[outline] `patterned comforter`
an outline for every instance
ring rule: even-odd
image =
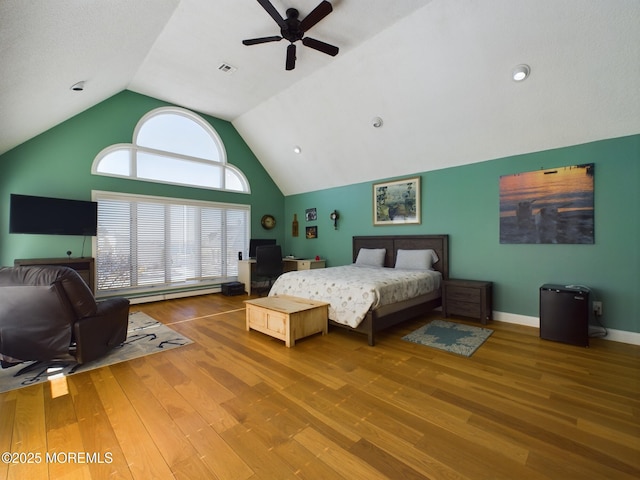
[[[404,270],[389,268],[347,265],[336,267],[289,272],[282,275],[276,280],[268,296],[286,295],[329,302],[329,319],[356,328],[371,309],[405,300],[437,290],[440,286],[441,275],[438,271]]]

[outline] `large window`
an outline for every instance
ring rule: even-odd
[[[237,275],[237,252],[245,250],[248,243],[250,209],[248,205],[227,204],[106,192],[93,192],[93,200],[98,202],[98,226],[96,262],[97,295],[105,295],[150,292],[183,287],[193,287],[219,284]]]
[[[227,163],[226,154],[223,143],[211,125],[192,112],[176,107],[163,107],[151,111],[141,118],[134,131],[132,143],[111,145],[100,152],[95,159],[92,166],[92,174],[136,179],[162,183],[184,185],[209,189],[246,193],[250,191],[247,179],[237,167]]]

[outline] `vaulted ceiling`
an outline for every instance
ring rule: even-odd
[[[231,121],[286,195],[414,173],[602,139],[640,133],[640,1],[629,0],[332,0],[333,12],[310,29],[306,35],[339,47],[339,54],[333,57],[298,44],[296,69],[285,71],[286,40],[244,47],[241,40],[279,34],[279,27],[256,0],[65,0],[0,0],[0,154],[125,89]],[[282,17],[288,7],[296,7],[303,19],[321,0],[271,0]],[[511,69],[523,63],[531,66],[531,77],[520,83],[511,80]],[[82,93],[69,88],[78,81],[86,82]],[[219,68],[223,63],[235,68],[225,73]],[[384,120],[379,128],[373,126],[375,116]]]

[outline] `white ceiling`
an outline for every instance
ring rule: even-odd
[[[414,173],[602,139],[640,133],[640,0],[333,0],[333,12],[308,32],[309,36],[340,47],[336,58],[299,45],[295,71],[284,71],[286,41],[252,46],[242,46],[242,39],[280,34],[277,25],[255,0],[0,0],[0,154],[107,98],[127,89],[231,121],[286,195]],[[288,7],[296,7],[303,19],[321,0],[271,0],[283,17]],[[513,66],[527,62],[533,71],[527,81],[517,84],[509,78]],[[86,82],[83,93],[72,92],[69,87],[82,79]],[[217,69],[223,62],[238,68],[234,73],[223,73]],[[374,129],[371,119],[382,116],[384,126]],[[302,148],[300,155],[293,152],[294,144]]]

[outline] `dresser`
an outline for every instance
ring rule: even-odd
[[[14,264],[15,267],[24,266],[43,266],[47,265],[56,266],[63,266],[71,268],[77,271],[95,295],[95,287],[94,283],[95,273],[95,260],[91,257],[84,257],[76,258],[64,257],[62,258],[45,258],[23,259],[15,259]]]
[[[485,324],[492,319],[492,282],[471,280],[453,279],[443,280],[443,314],[445,318],[451,315],[456,315],[475,318]]]

